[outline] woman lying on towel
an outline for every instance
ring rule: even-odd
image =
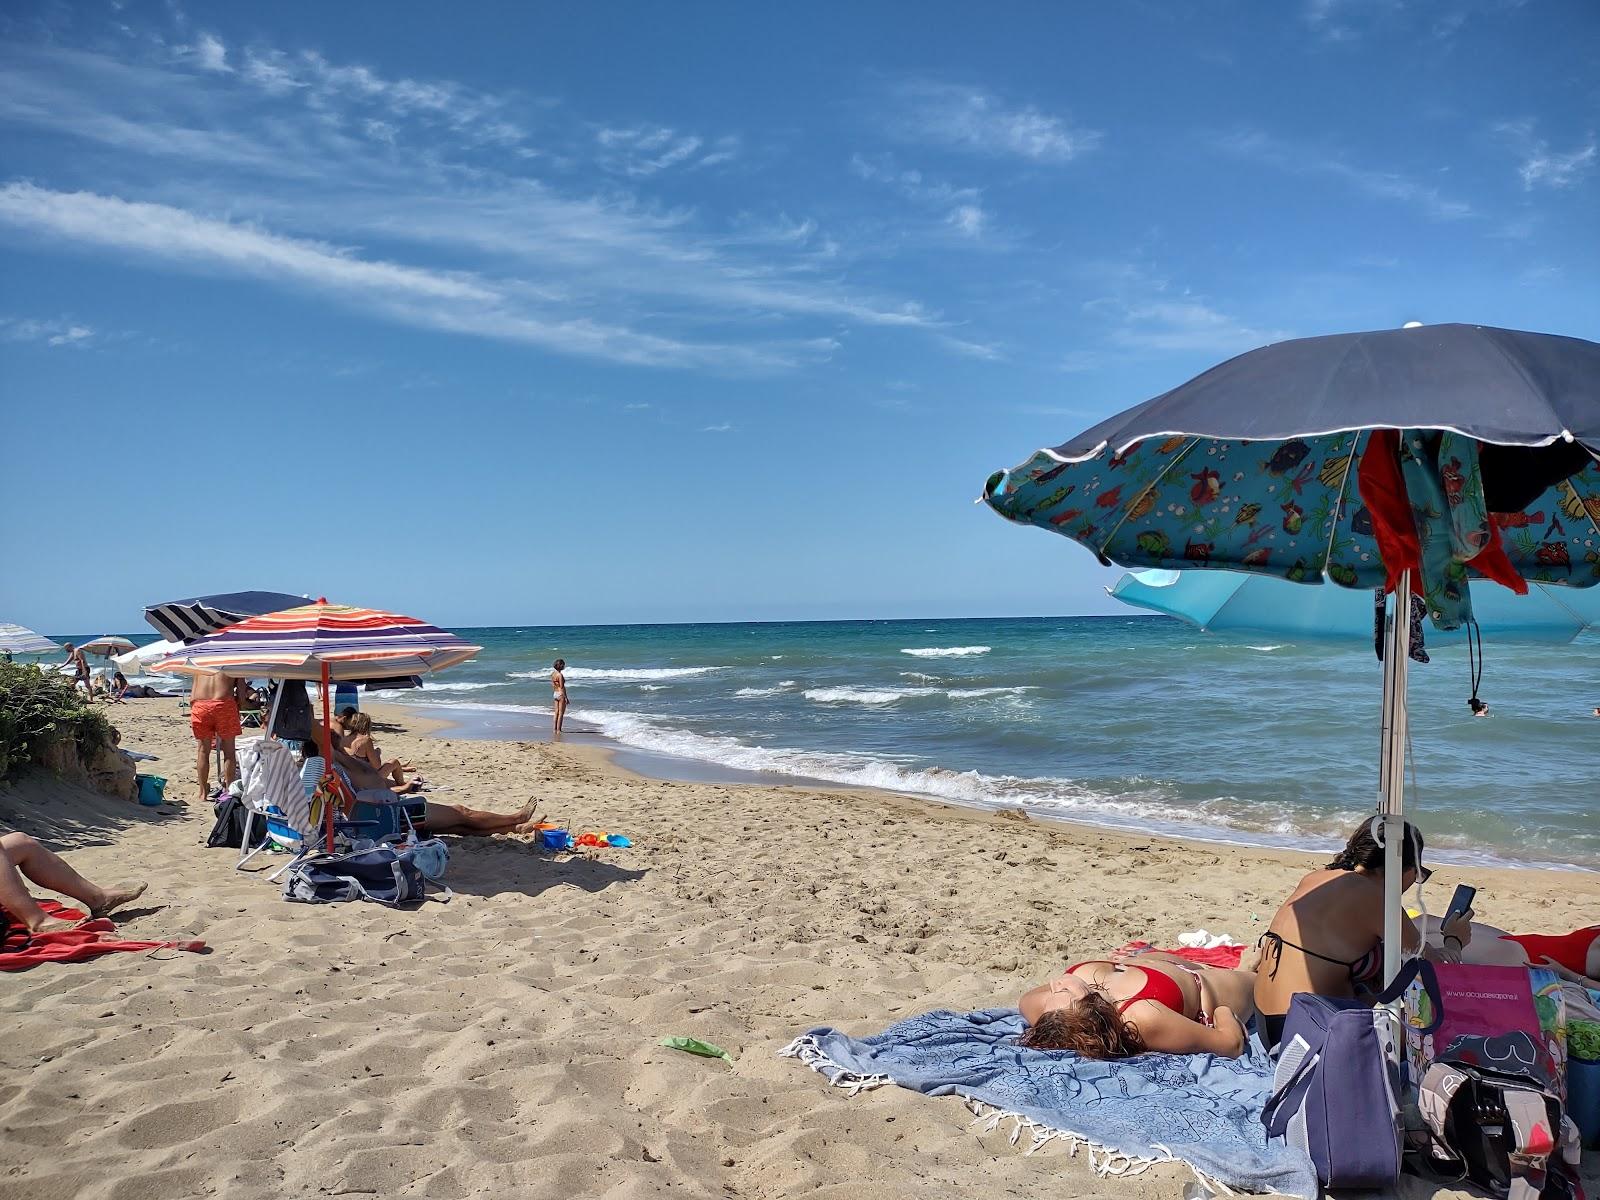
[[[1296,992],[1353,999],[1360,989],[1378,989],[1382,975],[1385,877],[1385,847],[1375,838],[1377,820],[1367,820],[1351,835],[1344,850],[1324,868],[1307,874],[1279,910],[1260,940],[1254,997],[1266,1046],[1271,1049],[1280,1039],[1290,1002]],[[1425,956],[1436,961],[1457,961],[1472,939],[1470,910],[1443,927],[1439,946],[1424,948]],[[1413,824],[1405,821],[1401,888],[1406,891],[1432,873],[1421,865],[1423,837]],[[1415,951],[1421,940],[1416,924],[1402,915],[1401,928],[1405,951]]]
[[[1156,950],[1072,963],[1062,975],[1023,994],[1018,1007],[1028,1025],[1020,1044],[1034,1049],[1070,1050],[1090,1059],[1116,1059],[1148,1052],[1208,1053],[1231,1058],[1243,1053],[1246,1037],[1241,1021],[1251,1015],[1254,976],[1251,972],[1206,966]]]
[[[1510,934],[1491,925],[1472,922],[1470,939],[1461,956],[1463,962],[1481,965],[1547,967],[1567,981],[1600,990],[1600,925],[1593,925],[1559,935],[1533,934]],[[1443,945],[1444,935],[1440,922],[1431,916],[1426,919],[1429,946]]]

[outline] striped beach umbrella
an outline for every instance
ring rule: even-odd
[[[263,591],[249,591],[202,596],[164,602],[146,606],[145,620],[167,640],[188,643],[216,632],[249,617],[291,609],[306,603],[306,596]]]
[[[45,654],[59,652],[63,647],[32,630],[17,624],[0,622],[0,653],[13,654]]]
[[[322,786],[350,806],[354,801],[335,772],[330,729],[330,695],[334,681],[421,675],[464,663],[483,648],[417,619],[378,610],[318,602],[249,618],[192,643],[150,669],[189,674],[218,673],[233,677],[320,681],[322,685],[322,753],[328,768]],[[333,804],[325,805],[325,844],[331,853],[333,841]]]
[[[324,682],[414,676],[455,666],[475,656],[482,648],[412,617],[371,609],[318,602],[245,619],[186,646],[151,666],[153,671],[191,674],[220,673],[231,677],[289,679]]]

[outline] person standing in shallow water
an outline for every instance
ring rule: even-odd
[[[568,706],[568,702],[564,671],[566,666],[564,659],[557,659],[553,664],[551,679],[553,691],[553,732],[558,735],[563,731],[565,714]]]

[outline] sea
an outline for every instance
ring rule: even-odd
[[[1382,668],[1369,646],[1295,643],[1246,635],[1212,635],[1159,615],[1057,618],[485,628],[456,631],[485,648],[474,662],[426,680],[422,689],[376,695],[455,722],[451,737],[549,737],[551,662],[564,657],[570,695],[568,738],[601,740],[636,770],[666,778],[811,782],[889,789],[982,809],[1020,809],[1033,816],[1226,842],[1320,850],[1335,846],[1375,806]],[[1491,715],[1470,716],[1470,666],[1463,646],[1443,646],[1411,671],[1410,704],[1414,786],[1408,800],[1430,844],[1451,860],[1600,868],[1600,634],[1591,631],[1567,646],[1488,645],[1480,691]]]

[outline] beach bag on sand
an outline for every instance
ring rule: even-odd
[[[1577,1128],[1564,1112],[1552,1078],[1540,1061],[1540,1049],[1528,1032],[1516,1031],[1490,1037],[1456,1037],[1422,1076],[1417,1102],[1424,1126],[1413,1138],[1425,1174],[1455,1182],[1464,1179],[1496,1196],[1514,1200],[1581,1200],[1583,1192],[1576,1176],[1581,1153]]]
[[[287,900],[305,903],[334,903],[357,900],[365,900],[391,907],[419,903],[425,899],[425,879],[419,868],[388,844],[343,854],[313,854],[297,861],[287,869],[282,896]]]
[[[1406,1139],[1400,1098],[1405,1094],[1397,1022],[1390,1011],[1360,1001],[1302,993],[1294,995],[1286,1019],[1272,1093],[1261,1115],[1269,1139],[1282,1137],[1308,1154],[1324,1187],[1372,1189],[1392,1187],[1399,1178]],[[1403,968],[1392,986],[1376,999],[1380,1006],[1398,999],[1415,978],[1436,998],[1438,986],[1429,962],[1414,958]]]

